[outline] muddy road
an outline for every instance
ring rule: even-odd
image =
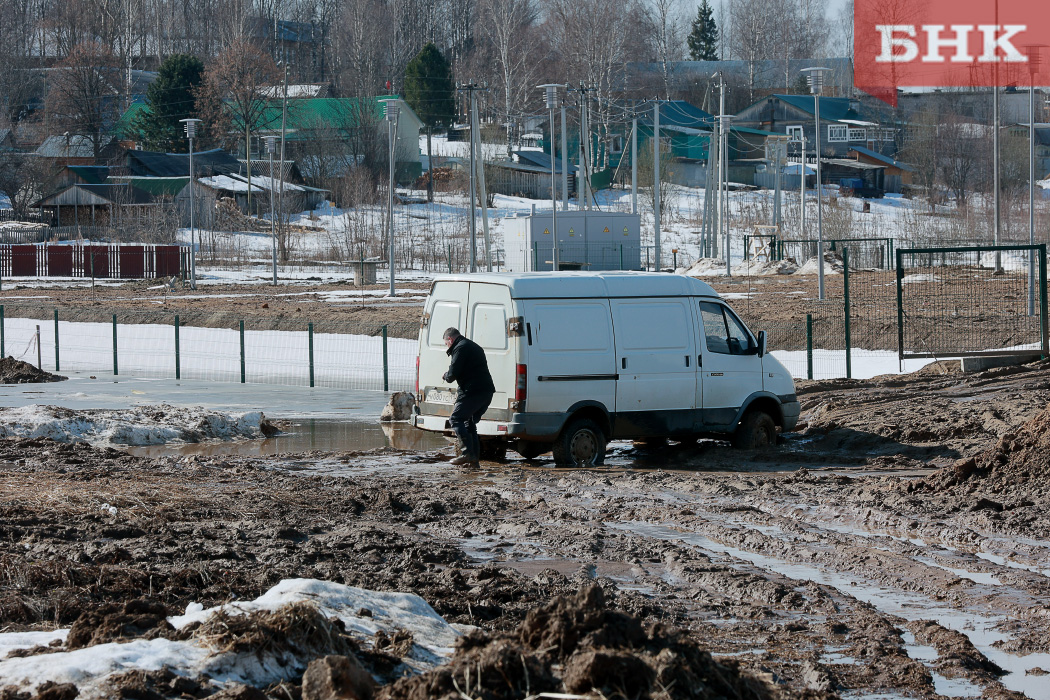
[[[196,602],[206,606],[257,597],[282,579],[309,578],[422,596],[448,623],[476,627],[446,666],[396,683],[399,643],[383,635],[355,650],[362,664],[381,680],[380,698],[461,697],[464,669],[477,668],[468,698],[521,698],[543,690],[606,697],[921,697],[1050,698],[1050,362],[973,374],[963,374],[944,363],[904,377],[799,384],[803,424],[774,451],[744,454],[721,444],[643,446],[614,442],[604,469],[555,469],[548,460],[484,463],[478,472],[456,468],[438,451],[315,452],[271,457],[175,456],[141,458],[116,450],[38,440],[0,440],[0,633],[74,626],[66,645],[168,635],[162,619]],[[181,683],[158,674],[112,679],[110,697],[205,697],[216,690],[204,677]],[[300,676],[261,689],[273,698],[300,697]],[[58,644],[10,652],[22,656],[65,651]],[[34,687],[0,691],[3,698],[32,698]]]

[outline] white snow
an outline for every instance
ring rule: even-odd
[[[67,409],[46,405],[30,405],[16,408],[0,408],[0,437],[36,438],[45,437],[61,442],[85,442],[97,445],[153,445],[177,442],[198,442],[209,439],[247,439],[263,437],[260,426],[264,418],[262,412],[226,413],[201,409],[176,408],[169,406],[135,407],[124,410],[84,410],[73,413]]]
[[[46,681],[75,683],[86,700],[104,697],[100,687],[107,676],[124,671],[169,669],[176,674],[196,678],[207,675],[220,684],[236,682],[262,686],[300,674],[308,661],[290,655],[222,653],[208,648],[201,640],[171,641],[165,639],[139,640],[123,643],[108,643],[66,652],[0,660],[0,687],[11,685],[30,692]],[[184,615],[169,618],[169,622],[178,629],[196,621],[203,621],[220,609],[231,616],[257,611],[273,611],[289,603],[305,601],[314,603],[324,615],[343,620],[349,634],[367,647],[371,645],[375,632],[381,629],[390,634],[399,629],[410,631],[416,643],[404,660],[407,668],[419,672],[441,663],[451,654],[453,645],[460,632],[447,623],[420,597],[405,593],[372,591],[314,579],[291,579],[282,581],[254,601],[239,602],[205,610],[198,604],[191,604]],[[23,648],[54,639],[64,639],[67,629],[48,633],[0,634],[0,650]],[[359,615],[361,609],[371,610],[372,618]]]
[[[1028,257],[1022,253],[1001,252],[999,255],[1001,268],[1006,271],[1016,271],[1027,270],[1029,266]],[[996,265],[996,252],[986,252],[981,255],[980,260],[980,266],[986,268],[995,269]]]

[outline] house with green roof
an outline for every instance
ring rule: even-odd
[[[814,155],[816,127],[816,100],[819,98],[821,157],[846,158],[852,148],[859,146],[880,154],[894,156],[898,150],[897,143],[901,127],[889,109],[847,98],[804,95],[773,94],[761,99],[737,113],[733,120],[734,128],[752,128],[791,136],[795,141],[789,145],[789,153],[798,158],[800,147],[798,140],[804,134],[807,153],[811,159]]]
[[[378,139],[386,143],[388,126],[384,118],[387,103],[393,101],[400,109],[397,130],[398,147],[396,153],[397,174],[399,182],[414,180],[423,170],[418,136],[424,124],[403,99],[395,94],[364,98],[301,98],[288,100],[285,128],[286,158],[298,161],[300,170],[307,179],[319,176],[320,171],[331,172],[331,167],[321,168],[317,161],[321,158],[332,158],[351,164],[359,161],[363,154],[355,152]],[[281,136],[283,101],[279,99],[267,99],[257,126],[252,133],[251,160],[267,160],[263,138],[270,135]],[[134,103],[118,120],[113,131],[119,138],[138,143],[141,139],[135,126],[138,115],[150,109],[145,103]],[[243,140],[244,125],[234,120],[230,133],[241,138],[237,151],[242,158],[245,151]]]

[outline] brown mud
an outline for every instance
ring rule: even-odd
[[[354,654],[379,681],[378,697],[520,698],[546,691],[609,698],[750,697],[939,697],[946,686],[989,698],[1050,697],[1041,669],[1050,668],[1050,456],[1050,362],[968,375],[944,365],[901,377],[799,384],[803,423],[775,450],[746,454],[715,442],[650,449],[616,442],[611,466],[589,470],[556,469],[547,461],[484,462],[480,470],[433,469],[441,454],[390,451],[248,457],[132,457],[118,450],[40,440],[0,440],[0,632],[73,627],[66,646],[176,634],[163,618],[197,601],[206,606],[257,597],[284,578],[314,578],[367,588],[417,593],[450,623],[474,626],[446,664],[418,677],[397,679],[398,658],[412,641],[382,634],[368,644],[331,645],[339,631],[304,609],[291,619],[226,620],[190,632],[242,651],[287,639],[319,656]],[[150,672],[111,678],[112,697],[205,697],[216,689],[206,681]],[[277,688],[227,689],[225,697],[298,697],[300,686],[292,680]],[[392,459],[402,464],[399,478],[369,467]],[[64,697],[70,690],[45,688],[38,697]],[[15,653],[49,653],[65,648],[55,645]],[[33,697],[8,690],[2,698]]]
[[[68,379],[67,377],[50,373],[25,362],[9,356],[0,358],[0,384],[45,383],[63,381]]]

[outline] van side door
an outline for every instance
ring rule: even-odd
[[[699,300],[698,307],[700,320],[699,329],[703,337],[702,365],[697,386],[702,392],[701,429],[729,429],[740,407],[747,397],[763,388],[762,358],[757,355],[757,341],[730,308],[724,304],[713,300]]]
[[[688,411],[696,407],[695,378],[696,341],[689,299],[663,298],[637,299],[611,299],[616,342],[616,367],[619,375],[616,391],[616,408],[618,424],[622,413],[662,411],[676,411],[678,415],[668,417],[672,422],[685,419]],[[668,434],[679,428],[669,424]]]
[[[527,412],[532,413],[562,413],[581,401],[599,402],[610,414],[614,409],[616,375],[612,325],[608,301],[604,299],[541,299],[526,301],[525,307],[528,385]]]

